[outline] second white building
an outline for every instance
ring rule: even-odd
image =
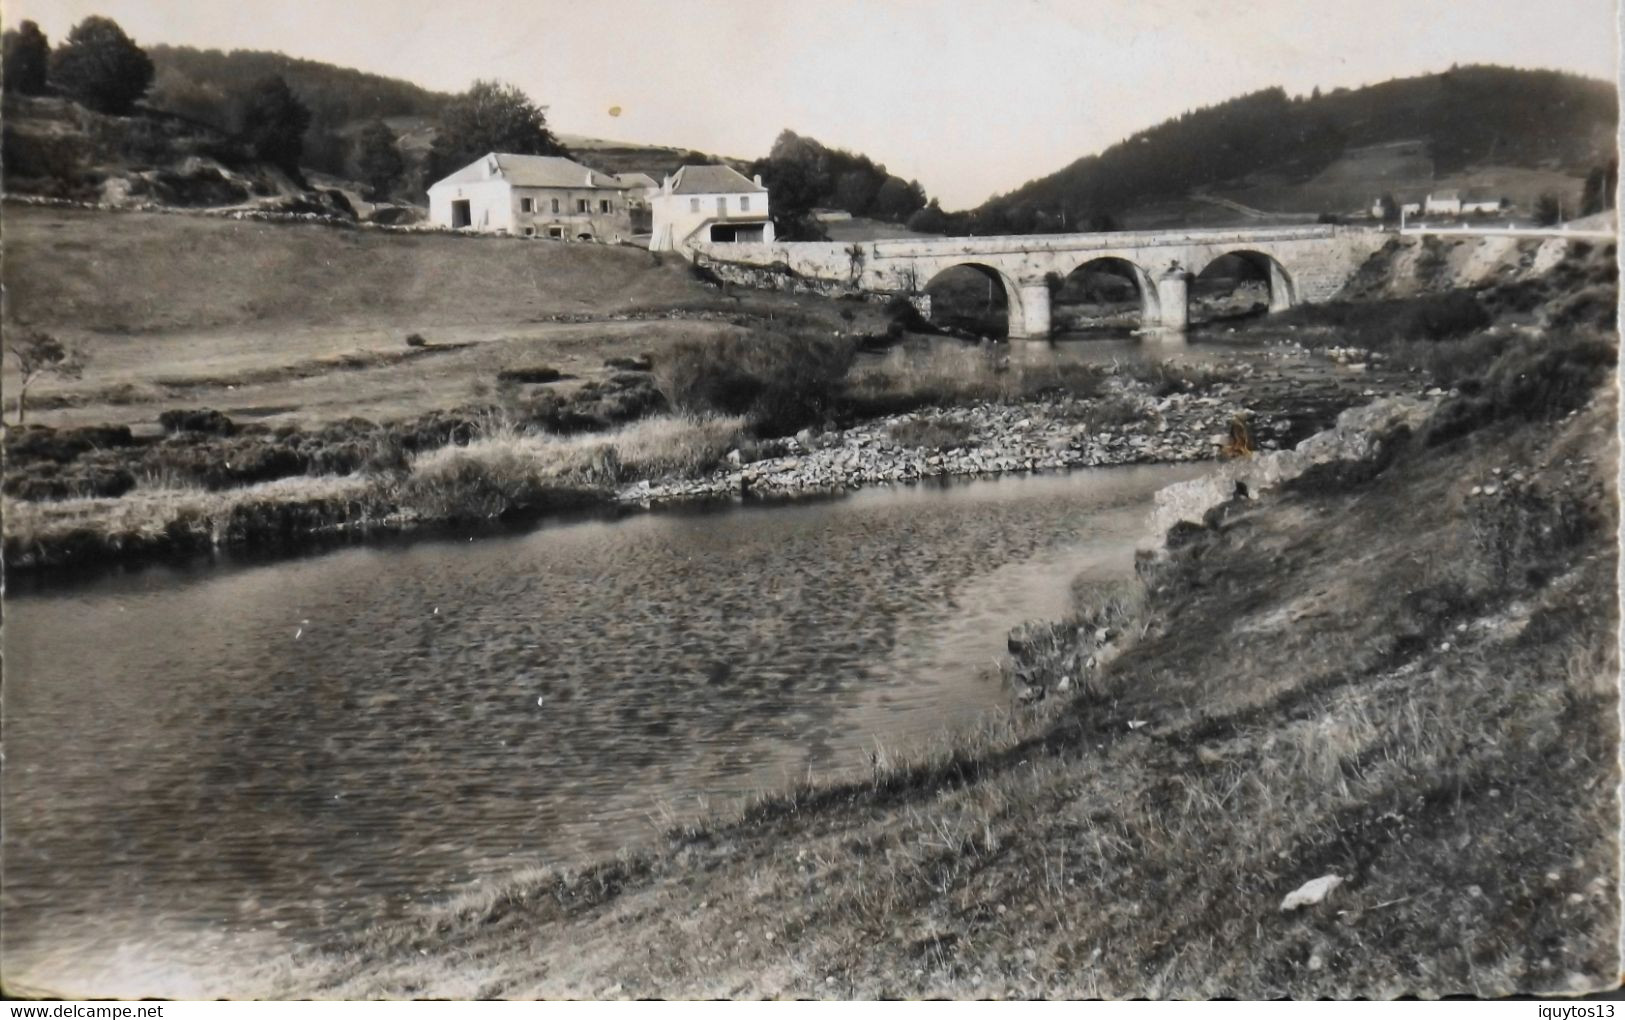
[[[769,196],[758,175],[754,180],[725,165],[685,165],[676,174],[665,177],[659,190],[650,201],[652,216],[651,250],[688,252],[695,243],[771,242],[774,238],[773,226],[769,216]]]

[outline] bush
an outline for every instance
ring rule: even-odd
[[[130,447],[135,441],[128,427],[104,425],[62,429],[39,426],[18,427],[6,430],[4,438],[4,450],[8,471],[20,465],[44,461],[67,464],[89,450]]]
[[[668,401],[648,374],[619,373],[607,380],[587,382],[568,397],[549,392],[510,406],[508,412],[522,421],[560,433],[600,431],[629,422],[666,408]]]
[[[1579,546],[1599,524],[1584,500],[1567,491],[1548,495],[1531,486],[1510,489],[1491,496],[1472,498],[1467,505],[1468,530],[1487,570],[1488,580],[1497,587],[1520,583],[1538,587],[1550,571],[1560,565],[1564,553]]]
[[[536,384],[549,383],[564,378],[563,373],[549,365],[503,369],[497,373],[497,379],[501,382],[527,384]]]
[[[70,464],[64,467],[49,461],[20,466],[11,465],[5,474],[3,492],[15,499],[38,502],[90,497],[115,498],[123,495],[135,486],[135,476],[127,469],[97,465]]]
[[[746,416],[758,436],[788,435],[807,425],[821,423],[830,415],[856,352],[851,338],[804,333],[776,333],[713,337],[709,340],[684,342],[673,347],[655,365],[655,376],[658,387],[672,407],[691,412]]]
[[[1445,293],[1411,298],[1364,302],[1337,301],[1314,305],[1301,305],[1279,314],[1277,320],[1284,323],[1329,327],[1337,331],[1343,343],[1361,347],[1381,349],[1401,340],[1441,340],[1465,335],[1488,326],[1492,321],[1489,311],[1468,291],[1451,291]]]
[[[884,310],[888,320],[887,335],[889,339],[900,339],[904,333],[936,335],[942,332],[921,314],[917,307],[904,295],[895,295],[887,301]]]
[[[622,357],[607,358],[604,362],[605,367],[627,372],[651,372],[653,368],[652,356],[645,354],[634,358]]]
[[[174,409],[162,412],[159,417],[159,423],[166,433],[193,432],[221,436],[229,436],[235,434],[237,430],[236,424],[224,414],[215,410],[214,409]]]
[[[1509,341],[1480,378],[1464,380],[1459,384],[1464,394],[1438,408],[1427,426],[1427,442],[1430,446],[1465,435],[1494,421],[1513,418],[1536,420],[1558,418],[1585,405],[1597,387],[1611,376],[1617,360],[1617,345],[1598,337],[1581,334],[1554,334],[1542,337],[1521,337]]]
[[[1547,324],[1549,328],[1564,329],[1579,327],[1588,327],[1611,333],[1617,329],[1618,286],[1611,282],[1589,286],[1555,304],[1547,316]]]
[[[1419,369],[1440,386],[1474,389],[1510,340],[1505,334],[1482,333],[1464,338],[1435,341],[1406,341],[1395,344],[1389,352],[1391,366]]]
[[[405,345],[411,348],[420,348],[428,346],[428,340],[419,333],[411,333],[405,339]]]

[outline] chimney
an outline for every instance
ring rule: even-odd
[[[590,188],[594,186],[593,172],[588,168],[585,175],[585,186]]]
[[[754,184],[758,187],[763,187],[763,183],[761,175],[759,173],[754,175]]]

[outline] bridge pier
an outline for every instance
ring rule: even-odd
[[[1008,318],[1007,337],[1012,340],[1023,339],[1043,340],[1049,338],[1051,327],[1051,295],[1048,285],[1041,280],[1035,283],[1022,283],[1018,285],[1018,299]]]
[[[1156,285],[1160,317],[1158,322],[1145,324],[1165,331],[1182,333],[1187,329],[1189,320],[1189,288],[1191,274],[1176,262],[1157,278]]]
[[[1290,282],[1279,263],[1271,260],[1269,264],[1269,313],[1275,313],[1289,309],[1294,303]]]

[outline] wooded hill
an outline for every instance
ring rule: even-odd
[[[145,47],[156,71],[147,100],[149,107],[195,118],[227,132],[236,129],[242,105],[257,83],[271,76],[281,76],[312,114],[306,133],[302,163],[311,169],[334,174],[344,174],[349,147],[347,139],[358,122],[395,117],[435,117],[452,97],[402,80],[267,51],[198,49],[186,46],[156,45]]]
[[[1618,113],[1617,93],[1610,83],[1567,73],[1468,65],[1440,73],[1294,98],[1276,87],[1182,114],[989,201],[969,213],[947,214],[946,228],[985,233],[1078,229],[1093,222],[1108,228],[1148,205],[1230,186],[1245,190],[1250,204],[1302,212],[1345,213],[1346,208],[1301,209],[1306,196],[1296,193],[1354,150],[1404,141],[1418,142],[1430,164],[1392,175],[1394,187],[1426,188],[1430,181],[1489,167],[1552,171],[1578,178],[1613,157]],[[1371,197],[1358,190],[1335,197],[1369,203]]]

